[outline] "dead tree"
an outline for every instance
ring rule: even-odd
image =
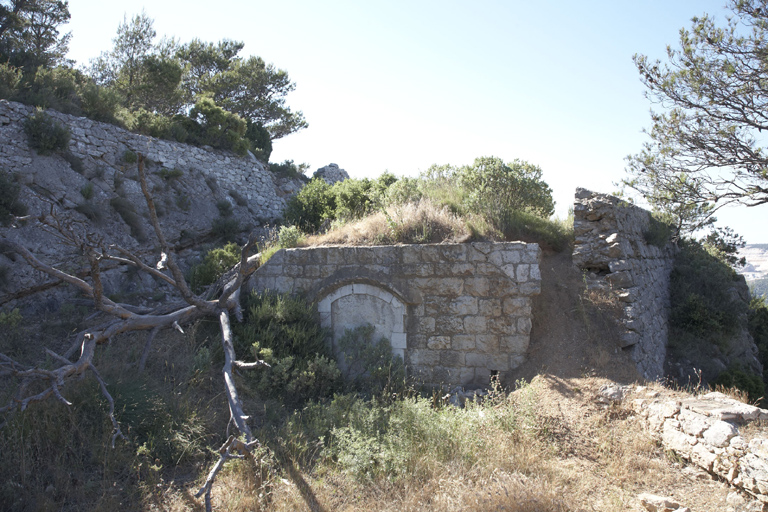
[[[141,188],[149,210],[150,219],[161,250],[160,262],[148,264],[134,253],[116,245],[109,245],[92,234],[80,232],[54,212],[42,215],[36,219],[43,227],[55,233],[63,243],[76,247],[88,263],[90,270],[85,277],[62,271],[40,260],[26,248],[3,237],[0,240],[6,251],[14,252],[34,268],[59,281],[73,285],[92,301],[97,310],[107,315],[108,320],[79,334],[77,343],[63,356],[47,348],[44,352],[61,364],[56,369],[26,367],[4,354],[0,354],[0,377],[16,379],[19,385],[9,403],[0,407],[0,414],[26,409],[30,404],[53,398],[71,406],[61,392],[67,383],[90,372],[99,383],[102,393],[109,404],[109,415],[113,426],[112,447],[119,436],[124,438],[114,413],[114,401],[93,363],[95,348],[121,333],[136,331],[148,331],[148,339],[142,359],[146,360],[152,339],[159,330],[173,328],[181,330],[184,325],[204,317],[216,317],[219,321],[225,358],[223,377],[231,418],[239,434],[229,437],[219,450],[220,457],[209,473],[205,483],[195,496],[204,496],[206,509],[211,511],[211,490],[217,474],[228,460],[234,458],[252,458],[252,449],[260,444],[250,430],[234,379],[234,369],[250,369],[269,365],[262,361],[244,362],[236,359],[229,319],[232,314],[241,322],[242,316],[239,301],[240,291],[246,277],[258,267],[259,254],[249,255],[256,243],[251,239],[242,249],[240,262],[200,295],[194,294],[186,281],[160,225],[144,171],[144,156],[139,154],[138,169]],[[102,271],[115,263],[132,266],[168,283],[177,290],[181,299],[156,310],[147,310],[116,302],[104,296],[101,278]],[[79,357],[74,358],[79,347]]]

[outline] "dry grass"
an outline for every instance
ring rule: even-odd
[[[426,198],[416,203],[388,207],[385,212],[375,213],[360,220],[340,224],[333,227],[328,233],[308,237],[305,244],[309,246],[328,245],[377,245],[458,242],[468,241],[471,237],[474,230],[467,223],[444,207],[440,208]]]

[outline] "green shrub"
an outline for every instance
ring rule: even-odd
[[[237,190],[230,190],[228,193],[230,197],[232,197],[235,202],[238,206],[245,207],[247,207],[248,203],[246,198],[240,194]]]
[[[250,148],[250,142],[245,138],[247,123],[239,115],[227,111],[215,104],[214,100],[208,97],[204,97],[196,103],[190,112],[189,117],[194,123],[188,126],[190,140],[194,143],[200,145],[208,145],[218,149],[230,150],[243,156]]]
[[[188,195],[179,193],[176,196],[175,202],[177,207],[183,211],[188,211],[191,205],[191,201]]]
[[[136,153],[128,149],[126,149],[123,154],[122,159],[125,163],[132,164],[137,162],[138,161],[138,157]]]
[[[128,226],[129,226],[131,234],[135,239],[141,242],[146,241],[147,237],[143,225],[142,219],[137,213],[133,204],[127,199],[119,196],[110,200],[110,204]]]
[[[280,177],[291,179],[298,179],[308,183],[309,179],[305,174],[310,165],[304,163],[297,165],[291,160],[286,160],[281,163],[269,163],[269,170],[274,174]]]
[[[0,63],[0,99],[13,99],[18,94],[22,77],[22,70],[7,63]]]
[[[23,216],[27,214],[27,208],[25,204],[20,201],[19,197],[21,188],[20,184],[16,182],[12,175],[4,171],[0,170],[0,225],[7,226],[15,216]]]
[[[278,243],[281,248],[293,248],[298,246],[303,236],[300,230],[294,226],[282,226],[278,233]]]
[[[252,293],[247,299],[245,306],[245,322],[234,326],[238,354],[248,349],[254,357],[265,360],[272,368],[253,376],[258,391],[267,397],[279,398],[294,406],[311,398],[318,398],[332,394],[340,385],[340,373],[325,344],[325,333],[320,327],[314,307],[301,298],[284,295]]]
[[[736,388],[747,393],[749,398],[750,402],[756,402],[764,397],[765,385],[761,376],[746,372],[739,368],[729,368],[728,370],[721,372],[715,380],[711,384],[714,386],[722,386],[725,388]]]
[[[171,170],[163,168],[157,172],[157,175],[166,181],[171,181],[179,178],[183,175],[183,171],[175,168]]]
[[[764,382],[768,382],[768,306],[766,303],[766,298],[762,296],[756,296],[751,299],[748,312],[748,329],[758,349],[758,356],[764,368],[763,377]]]
[[[73,171],[79,174],[83,174],[84,170],[84,165],[81,159],[69,151],[63,151],[60,156],[69,164]],[[103,174],[103,168],[101,168]]]
[[[15,328],[19,326],[23,320],[23,317],[20,312],[18,308],[14,308],[13,310],[9,311],[0,311],[0,326],[3,326],[5,328]]]
[[[81,188],[80,192],[84,199],[89,200],[93,198],[94,194],[94,188],[93,183],[89,182]]]
[[[212,234],[218,239],[224,241],[232,242],[240,231],[241,229],[239,221],[235,218],[229,217],[220,217],[213,220],[211,230]]]
[[[645,241],[649,244],[660,248],[664,248],[669,243],[674,232],[672,225],[660,214],[655,212],[649,215],[649,225],[647,230],[643,233]]]
[[[126,128],[126,123],[120,118],[124,118],[126,113],[121,111],[121,98],[118,92],[111,88],[102,87],[92,82],[88,82],[81,87],[79,92],[81,108],[84,115],[90,119],[115,125]]]
[[[347,329],[344,334],[338,341],[339,350],[344,354],[344,360],[341,366],[345,380],[354,384],[357,389],[368,395],[376,396],[386,389],[390,392],[403,392],[405,383],[405,370],[402,358],[393,356],[390,341],[383,337],[374,341],[374,326],[369,324],[352,329]]]
[[[241,255],[240,247],[234,243],[229,243],[221,247],[212,249],[208,251],[204,257],[202,262],[192,267],[190,271],[189,279],[192,290],[196,293],[200,293],[207,286],[213,283],[228,270],[235,266],[240,261]]]
[[[63,150],[69,145],[70,134],[69,130],[60,123],[39,109],[35,114],[31,115],[24,123],[24,130],[27,135],[30,147],[36,150],[40,155],[49,155],[57,151]]]
[[[103,219],[103,214],[101,208],[95,205],[89,201],[85,201],[85,202],[78,205],[73,209],[82,214],[91,221],[98,223]]]
[[[670,318],[670,326],[675,332],[669,339],[684,338],[701,340],[720,345],[727,344],[728,337],[736,332],[739,326],[739,320],[747,310],[747,304],[735,297],[732,291],[739,278],[732,268],[710,253],[698,242],[689,239],[680,241],[680,250],[675,259],[675,263],[670,278],[671,311]]]
[[[219,211],[221,217],[229,217],[233,215],[233,209],[232,205],[227,199],[222,199],[216,202],[216,206]]]
[[[335,198],[331,191],[331,186],[321,179],[313,179],[288,201],[284,214],[285,222],[297,226],[304,232],[310,233],[317,232],[322,224],[327,219],[333,219],[336,207]]]

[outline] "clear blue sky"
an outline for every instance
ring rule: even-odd
[[[540,166],[554,191],[558,215],[565,216],[577,186],[610,193],[624,174],[624,157],[639,150],[645,137],[640,130],[650,124],[649,109],[631,57],[636,52],[663,59],[667,44],[677,45],[679,28],[690,26],[690,17],[707,12],[723,18],[725,1],[696,0],[596,1],[386,1],[220,1],[178,0],[136,1],[70,0],[72,38],[70,56],[81,65],[110,47],[119,22],[143,10],[154,19],[157,33],[187,41],[195,37],[212,42],[227,38],[245,42],[244,54],[258,55],[287,72],[298,87],[287,99],[290,107],[304,112],[310,128],[275,142],[272,161],[289,159],[310,164],[312,170],[332,162],[347,170],[352,177],[375,177],[386,169],[398,175],[414,175],[434,163],[467,164],[479,156],[494,155],[509,160],[520,158]],[[724,210],[718,218],[753,243],[768,243],[768,205],[758,208]]]

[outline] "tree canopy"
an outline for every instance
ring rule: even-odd
[[[727,204],[754,206],[768,203],[768,140],[762,133],[768,126],[768,0],[731,0],[728,5],[732,13],[725,26],[718,26],[714,17],[707,15],[692,18],[691,30],[680,29],[680,48],[667,47],[667,62],[652,61],[642,54],[633,56],[648,97],[657,108],[651,115],[650,141],[646,142],[639,154],[627,157],[629,178],[623,182],[639,191],[657,208],[673,216],[682,231],[692,231],[713,221],[714,211]]]

